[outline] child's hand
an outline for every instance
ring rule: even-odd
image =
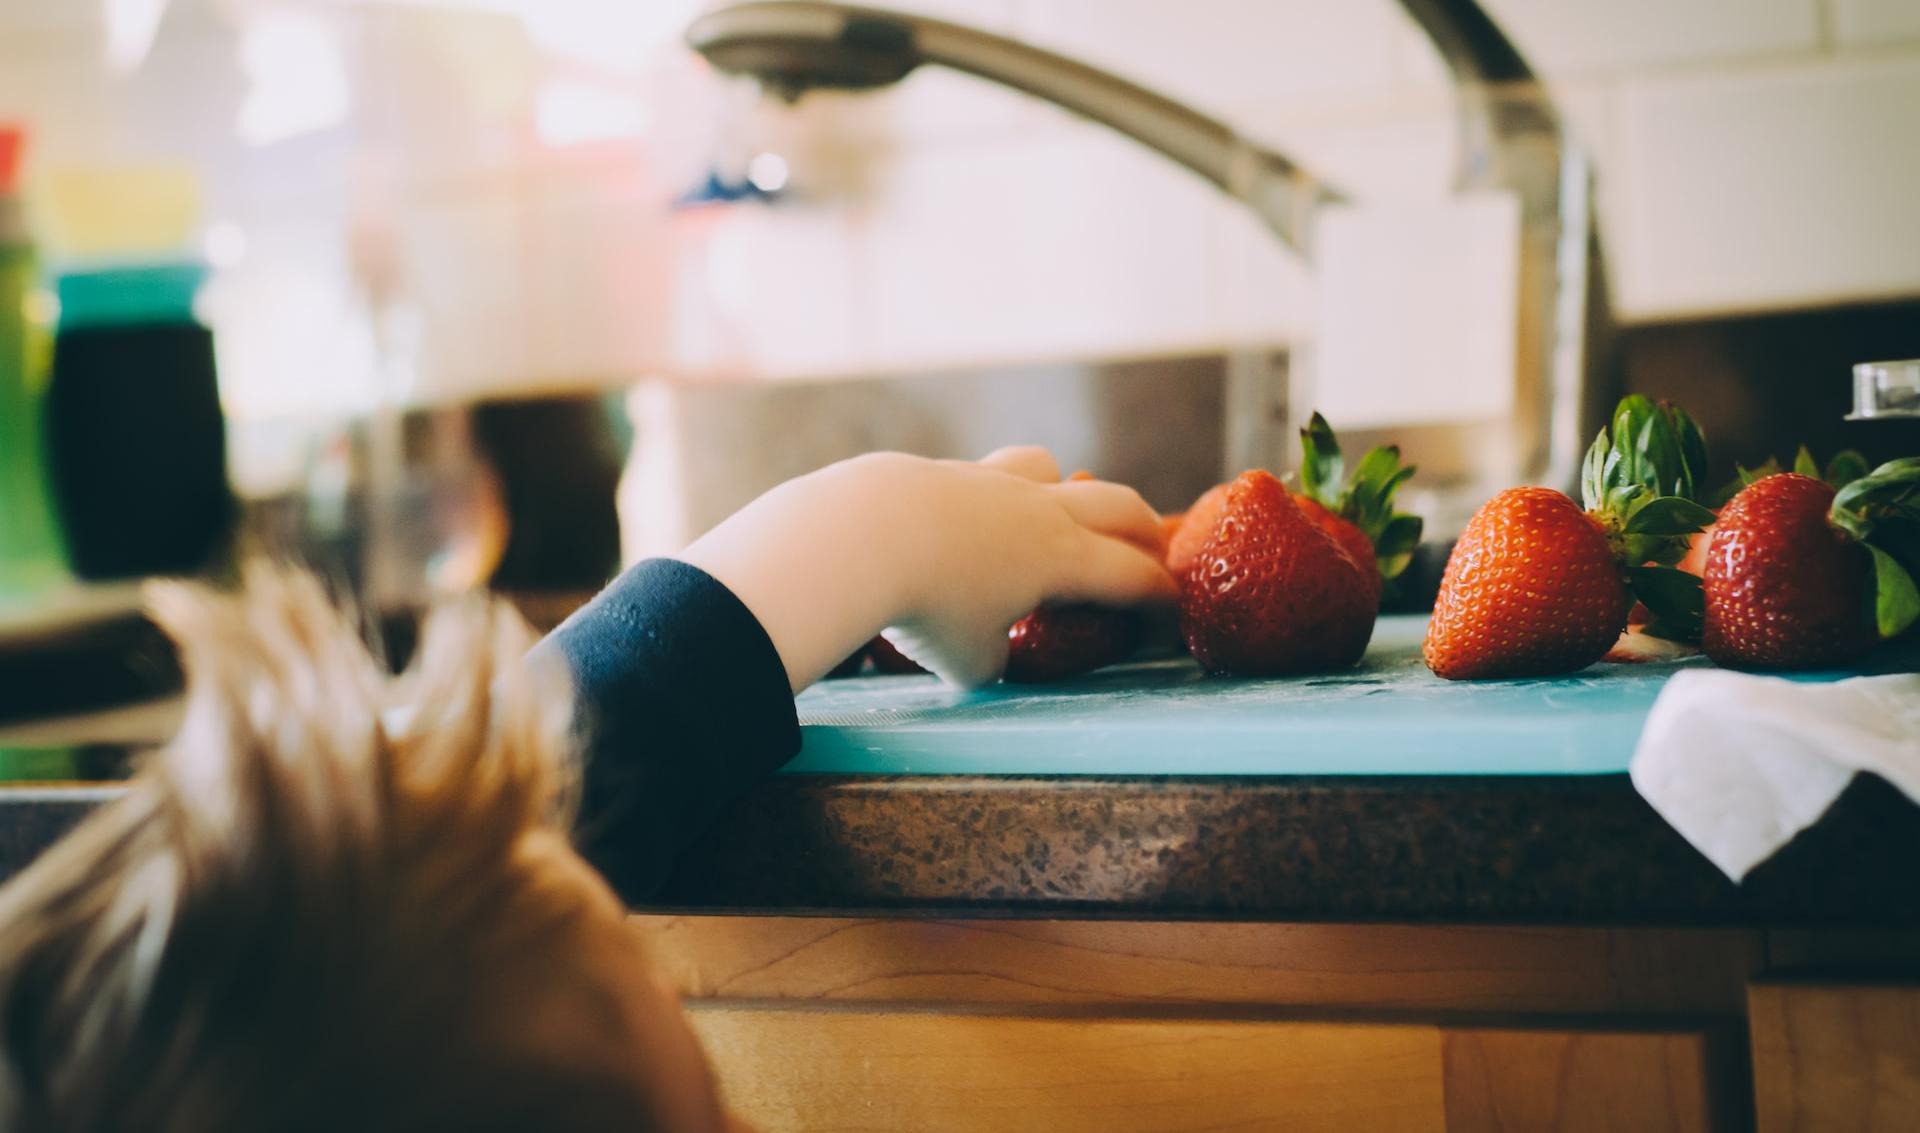
[[[1090,601],[1122,606],[1176,598],[1176,585],[1161,563],[1162,535],[1156,514],[1128,487],[1097,481],[1060,481],[1059,469],[1044,449],[1011,447],[974,464],[879,452],[845,461],[774,488],[695,542],[679,558],[720,580],[751,610],[770,634],[796,692],[820,677],[882,628],[910,656],[952,683],[971,687],[997,679],[1007,660],[1009,626],[1045,600]]]

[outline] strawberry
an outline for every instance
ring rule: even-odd
[[[1377,606],[1382,585],[1374,544],[1357,526],[1328,509],[1313,497],[1300,493],[1291,493],[1295,502],[1309,521],[1333,538],[1366,573]]]
[[[1138,645],[1143,625],[1137,612],[1083,604],[1042,605],[1009,628],[1009,658],[1003,679],[1016,683],[1038,683],[1064,679],[1124,660]],[[1080,469],[1067,478],[1071,481],[1095,480],[1094,474]]]
[[[1086,604],[1065,605],[1044,605],[1016,623],[1009,631],[1009,656],[1004,679],[1017,683],[1036,683],[1066,679],[1125,659],[1139,643],[1142,626],[1138,613]]]
[[[1819,464],[1808,447],[1803,445],[1798,448],[1791,470],[1783,468],[1776,458],[1770,456],[1764,463],[1752,469],[1736,464],[1736,477],[1718,490],[1710,503],[1717,508],[1723,506],[1744,488],[1762,479],[1788,470],[1809,478],[1823,480],[1836,491],[1867,475],[1870,467],[1862,454],[1854,450],[1844,450],[1834,455],[1824,467]]]
[[[1583,478],[1586,510],[1553,488],[1512,488],[1495,496],[1475,514],[1453,550],[1442,579],[1423,650],[1429,668],[1446,679],[1540,676],[1574,671],[1600,660],[1620,639],[1636,595],[1654,613],[1646,632],[1685,641],[1698,633],[1700,581],[1667,565],[1685,555],[1686,538],[1714,517],[1692,498],[1697,476],[1706,466],[1704,440],[1686,413],[1636,396],[1625,399],[1588,452]]]
[[[1676,568],[1696,576],[1704,576],[1707,551],[1715,528],[1715,523],[1709,523],[1689,537],[1688,547],[1683,557],[1675,564]]]
[[[1750,669],[1818,668],[1846,663],[1884,639],[1903,633],[1920,614],[1912,571],[1920,562],[1920,457],[1886,464],[1837,491],[1829,483],[1798,472],[1767,476],[1743,488],[1722,511],[1707,557],[1702,647],[1719,664]]]
[[[1166,515],[1161,517],[1161,540],[1164,549],[1163,561],[1170,561],[1172,542],[1180,530],[1186,517],[1185,511]]]
[[[1405,571],[1422,531],[1420,518],[1392,510],[1392,495],[1416,470],[1400,466],[1397,446],[1378,447],[1365,454],[1350,478],[1343,480],[1344,460],[1335,435],[1323,417],[1316,413],[1302,432],[1302,490],[1293,496],[1312,522],[1326,531],[1379,580],[1376,591]],[[1167,565],[1176,578],[1183,578],[1224,512],[1228,484],[1220,484],[1200,497],[1169,535]]]
[[[1395,511],[1392,500],[1399,487],[1415,473],[1415,468],[1401,465],[1398,446],[1375,447],[1363,455],[1350,476],[1346,476],[1344,459],[1335,434],[1322,415],[1315,413],[1301,433],[1302,451],[1300,500],[1306,513],[1373,574],[1376,607],[1383,588],[1401,576],[1410,563],[1424,526],[1420,517]]]
[[[1799,447],[1793,470],[1807,476],[1823,480],[1837,490],[1866,475],[1869,468],[1865,458],[1858,451],[1848,450],[1837,453],[1821,470],[1807,446]],[[1777,460],[1770,458],[1755,470],[1738,465],[1736,478],[1707,498],[1700,499],[1716,513],[1741,490],[1759,480],[1782,471]],[[1686,554],[1674,565],[1678,569],[1697,576],[1704,576],[1707,552],[1715,529],[1713,522],[1691,535]],[[1629,619],[1631,625],[1644,624],[1650,616],[1643,605],[1637,605]]]
[[[1184,578],[1198,555],[1212,534],[1225,510],[1227,493],[1230,483],[1222,483],[1202,494],[1183,515],[1181,525],[1169,538],[1165,562],[1170,572],[1177,578]]]
[[[1222,514],[1209,539],[1191,563],[1182,588],[1181,630],[1194,656],[1208,671],[1253,676],[1326,671],[1353,666],[1365,651],[1377,614],[1373,579],[1335,539],[1310,520],[1281,483],[1269,473],[1257,470],[1244,473],[1227,487]]]
[[[1543,675],[1578,670],[1607,654],[1623,632],[1631,600],[1603,526],[1563,493],[1547,488],[1512,488],[1497,495],[1474,514],[1448,560],[1422,652],[1429,667],[1440,677],[1458,679]]]

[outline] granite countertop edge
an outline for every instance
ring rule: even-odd
[[[1920,928],[1920,876],[1901,865],[1920,859],[1920,808],[1881,779],[1861,775],[1826,816],[1736,886],[1641,801],[1626,776],[864,776],[787,774],[756,784],[680,856],[675,872],[646,910],[696,913],[1225,920]],[[0,787],[0,878],[16,873],[84,815],[121,792],[117,784],[23,784]]]

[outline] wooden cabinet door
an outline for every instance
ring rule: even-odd
[[[1749,1013],[1758,1133],[1909,1133],[1920,1128],[1920,983],[1876,983],[1823,981],[1814,979],[1768,979],[1751,985]]]
[[[1598,1031],[1232,1018],[1139,1018],[738,1004],[709,1000],[691,1005],[691,1015],[714,1061],[729,1104],[767,1133],[825,1130],[1047,1131],[1051,1133],[1218,1130],[1363,1131],[1704,1133],[1731,1127],[1723,1100],[1731,1080],[1712,1035],[1694,1031]]]

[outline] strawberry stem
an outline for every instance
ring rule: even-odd
[[[1698,641],[1704,602],[1698,577],[1670,568],[1686,554],[1690,536],[1712,522],[1715,516],[1698,498],[1708,464],[1704,433],[1683,409],[1635,394],[1621,400],[1608,427],[1602,427],[1583,462],[1582,491],[1585,509],[1601,523],[1633,595],[1654,615],[1648,632],[1679,641]]]
[[[1383,582],[1390,582],[1406,571],[1423,530],[1422,518],[1395,510],[1392,502],[1397,491],[1417,470],[1412,466],[1402,466],[1397,446],[1378,446],[1366,452],[1355,466],[1350,477],[1346,476],[1344,459],[1336,435],[1322,415],[1316,412],[1301,432],[1303,456],[1300,469],[1302,492],[1359,529],[1374,546],[1377,567]]]

